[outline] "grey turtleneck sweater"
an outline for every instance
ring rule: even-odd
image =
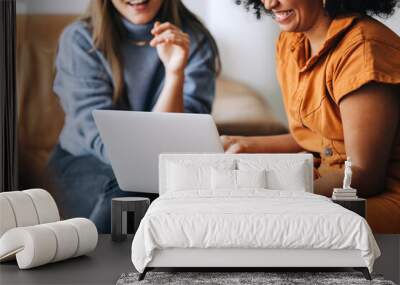
[[[60,136],[60,144],[63,149],[74,155],[84,155],[91,154],[108,163],[103,144],[92,116],[92,111],[96,109],[126,109],[136,111],[152,111],[163,88],[165,73],[164,67],[158,56],[156,49],[148,45],[140,46],[131,43],[137,41],[150,40],[152,37],[150,33],[154,23],[143,25],[135,25],[123,19],[123,23],[126,33],[122,47],[126,96],[124,100],[125,106],[114,106],[112,101],[113,91],[113,83],[110,68],[102,53],[94,48],[91,34],[85,23],[78,21],[67,27],[61,36],[56,61],[56,77],[54,83],[54,90],[60,99],[61,103],[66,115],[63,129]],[[210,44],[204,35],[198,34],[184,26],[183,30],[189,34],[191,39],[191,47],[188,65],[185,70],[184,93],[184,104],[185,112],[196,113],[210,113],[215,91],[215,74],[211,68],[214,58]]]

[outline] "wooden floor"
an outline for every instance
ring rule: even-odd
[[[116,284],[121,274],[134,271],[130,256],[131,249],[132,237],[121,243],[115,243],[111,241],[110,235],[101,235],[96,250],[87,256],[80,257],[28,270],[19,270],[16,262],[12,262],[0,264],[0,285],[23,285],[30,284],[34,285],[45,284]]]
[[[97,249],[90,255],[52,264],[29,270],[19,270],[15,262],[0,264],[0,285],[45,284],[115,284],[121,274],[135,271],[130,257],[132,237],[128,238],[125,242],[119,243],[112,242],[109,235],[101,235]],[[375,273],[383,274],[386,279],[394,281],[396,284],[400,284],[400,235],[380,235],[376,237],[383,256],[375,263]],[[289,269],[282,268],[278,270],[276,268],[272,271],[291,271],[295,270],[316,271],[327,271],[322,269]],[[349,269],[338,268],[336,269],[328,269],[328,271],[334,271],[351,270]]]
[[[397,284],[400,284],[400,235],[376,235],[375,237],[376,239],[382,254],[380,258],[376,260],[374,268],[374,272],[384,275],[386,279],[390,280]]]

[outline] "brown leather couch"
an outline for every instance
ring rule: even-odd
[[[53,93],[52,86],[54,75],[54,69],[53,64],[59,36],[65,26],[76,19],[77,15],[18,15],[17,20],[17,75],[19,146],[19,166],[20,188],[39,187],[49,187],[43,174],[50,153],[58,140],[59,133],[63,125],[64,115],[57,98]],[[255,92],[243,84],[227,80],[219,79],[217,83],[217,93],[213,112],[220,134],[249,135],[266,135],[279,134],[287,132],[286,128],[275,118],[265,101]]]

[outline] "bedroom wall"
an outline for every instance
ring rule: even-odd
[[[246,11],[243,7],[236,5],[234,0],[202,0],[203,5],[199,4],[199,0],[186,0],[185,3],[201,17],[216,39],[220,49],[223,67],[222,76],[231,79],[245,83],[258,92],[268,103],[280,121],[286,122],[286,118],[275,73],[275,41],[279,33],[278,27],[273,23],[271,19],[266,17],[261,20],[257,20],[253,14]]]
[[[277,116],[282,122],[287,122],[280,94],[279,86],[276,80],[275,71],[274,51],[276,38],[279,32],[275,23],[270,19],[256,20],[254,16],[247,12],[241,7],[236,6],[234,0],[183,0],[183,2],[199,16],[214,35],[220,48],[223,66],[222,76],[228,78],[240,81],[247,84],[258,92],[271,106]],[[85,10],[89,0],[17,0],[18,10],[23,13],[79,13]],[[400,35],[400,9],[394,16],[387,20],[381,20]]]
[[[220,48],[223,66],[223,77],[239,81],[245,83],[257,91],[271,106],[275,113],[281,121],[286,122],[285,116],[277,82],[275,77],[274,62],[275,39],[278,33],[277,27],[267,18],[260,21],[256,20],[252,14],[246,12],[242,7],[235,5],[234,0],[220,0],[216,1],[204,0],[183,0],[183,2],[199,16],[214,35]],[[18,11],[21,13],[27,13],[38,14],[42,13],[69,14],[80,13],[86,9],[89,0],[71,0],[67,1],[61,0],[17,0]]]
[[[275,111],[283,121],[285,117],[281,102],[279,88],[276,82],[273,57],[274,49],[274,42],[278,32],[275,24],[269,19],[258,21],[250,14],[233,4],[235,0],[183,0],[192,9],[201,16],[205,23],[214,34],[220,46],[224,67],[223,76],[245,82],[259,92],[273,107]],[[60,14],[75,14],[84,11],[89,1],[85,0],[17,0],[17,9],[19,13],[28,13],[39,14],[43,13]],[[378,236],[378,242],[384,254],[377,262],[377,269],[396,282],[400,282],[400,236]],[[400,10],[392,18],[383,21],[400,36]]]
[[[274,56],[276,39],[279,32],[277,25],[271,19],[267,18],[260,20],[256,20],[252,14],[245,11],[246,10],[234,4],[235,0],[204,0],[200,1],[196,0],[184,0],[184,2],[200,16],[213,34],[217,41],[222,55],[223,71],[222,76],[232,79],[242,81],[258,91],[271,106],[277,116],[282,122],[286,122],[286,118],[280,93],[280,89],[275,77],[275,63]],[[400,35],[400,8],[391,18],[385,20],[379,19]]]

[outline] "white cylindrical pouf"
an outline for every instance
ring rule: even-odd
[[[4,192],[0,194],[9,201],[14,213],[17,227],[23,227],[36,225],[39,223],[38,216],[36,209],[32,200],[29,195],[23,192],[17,191],[12,192]]]
[[[59,221],[60,217],[58,209],[56,204],[52,196],[46,191],[42,189],[31,189],[23,191],[23,192],[29,195],[34,203],[39,220],[39,224],[49,223]]]
[[[94,224],[89,220],[81,218],[52,223],[27,227],[20,227],[9,230],[0,238],[0,261],[7,261],[16,258],[20,269],[27,269],[40,266],[46,264],[84,255],[94,250],[97,246],[98,236],[97,230]]]
[[[70,258],[74,256],[78,248],[79,239],[78,234],[74,228],[70,223],[63,221],[58,222],[41,225],[41,226],[46,227],[52,230],[56,236],[57,242],[57,249],[56,254],[51,262],[56,262]]]
[[[70,224],[75,227],[77,231],[79,240],[78,249],[75,254],[74,257],[80,256],[92,251],[96,248],[98,240],[98,234],[97,229],[93,222],[87,219],[81,218],[66,220],[65,222]]]
[[[17,226],[13,210],[8,199],[7,199],[0,194],[0,237],[9,230],[16,227]]]
[[[55,234],[51,229],[38,225],[36,226],[16,228],[10,230],[4,234],[0,241],[0,258],[2,258],[6,255],[16,255],[17,262],[20,269],[28,269],[46,264],[52,261],[57,251],[57,242]]]

